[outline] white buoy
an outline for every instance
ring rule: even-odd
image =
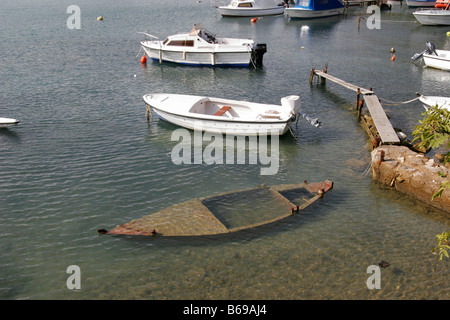
[[[100,16],[98,17],[97,18],[98,21],[103,21],[103,16]]]

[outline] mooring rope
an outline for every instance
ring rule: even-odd
[[[372,166],[372,161],[370,161],[370,162],[366,169],[365,170],[360,176],[361,179],[365,177],[369,173]]]
[[[142,46],[141,46],[139,51],[136,57],[134,58],[137,59],[142,49]]]
[[[378,98],[381,100],[389,102],[388,105],[395,105],[406,104],[410,103],[419,99],[421,97],[419,97],[406,101],[402,102],[398,102],[387,100],[388,99]]]
[[[247,44],[248,54],[249,52],[249,58],[251,63],[256,70],[257,68],[257,67],[254,62],[252,58],[253,58],[252,55],[252,50],[249,44]]]
[[[295,134],[294,133],[290,125],[288,125],[288,128],[291,134],[298,143],[299,140]]]

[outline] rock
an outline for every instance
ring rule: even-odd
[[[440,188],[441,184],[448,180],[450,173],[449,169],[431,159],[415,152],[405,146],[387,145],[382,145],[372,151],[372,169],[373,179],[385,185],[390,186],[421,201],[446,212],[450,212],[450,189],[446,188],[440,197],[432,199],[433,194],[437,192]],[[380,156],[384,151],[384,157]],[[439,175],[440,171],[444,176]]]

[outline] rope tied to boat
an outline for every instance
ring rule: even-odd
[[[253,49],[252,49],[250,44],[247,44],[248,54],[249,52],[249,57],[250,61],[255,69],[257,69],[257,67],[254,62],[253,56],[252,52],[253,54]]]
[[[388,100],[387,99],[379,98],[381,100],[388,102],[387,104],[390,105],[397,105],[406,104],[410,103],[419,99],[421,97],[419,97],[409,100],[401,102],[397,102]]]

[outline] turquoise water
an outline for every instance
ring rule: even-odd
[[[351,8],[348,16],[308,21],[290,21],[283,16],[267,17],[252,25],[249,18],[221,18],[207,1],[95,1],[5,1],[0,10],[0,57],[0,116],[21,119],[19,126],[0,132],[0,299],[449,299],[448,259],[440,262],[429,252],[436,244],[435,235],[448,229],[449,218],[407,196],[381,187],[365,174],[371,156],[366,134],[356,119],[354,93],[331,83],[324,86],[308,84],[311,68],[322,68],[327,64],[329,73],[366,88],[372,87],[378,97],[391,101],[405,101],[414,98],[416,92],[432,95],[447,95],[450,88],[450,73],[415,65],[409,60],[413,54],[424,50],[426,41],[433,41],[437,48],[450,49],[447,27],[423,27],[418,24],[406,6],[395,5],[391,11],[381,13],[381,30],[369,30],[362,19],[358,31],[358,16],[365,15],[365,9]],[[142,95],[153,92],[164,92],[206,95],[278,104],[281,96],[300,94],[303,112],[320,119],[323,127],[317,129],[302,119],[292,127],[296,139],[288,134],[280,139],[279,169],[276,175],[260,175],[261,164],[174,165],[170,155],[176,143],[170,137],[176,127],[153,118],[147,123]],[[149,238],[139,239],[98,235],[97,228],[108,229],[182,201],[265,184],[273,184],[334,180],[334,189],[302,215],[268,226],[225,236],[181,239]],[[251,38],[268,46],[263,69],[199,68],[153,63],[140,65],[139,31],[147,31],[159,37],[186,31],[199,22],[219,36]],[[410,135],[424,108],[416,101],[407,105],[384,105],[393,125]],[[392,264],[381,272],[381,289],[369,290],[366,285],[368,267],[383,260]],[[68,290],[66,269],[75,264],[81,269],[81,290]],[[81,8],[81,29],[69,30],[66,23],[70,15],[66,11],[71,4]],[[391,62],[390,47],[396,48],[396,60]]]

